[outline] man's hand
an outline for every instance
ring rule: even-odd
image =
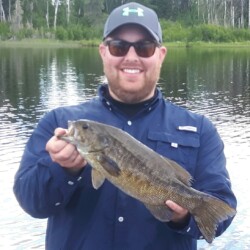
[[[190,217],[188,210],[180,206],[174,202],[170,200],[167,200],[165,204],[172,210],[173,210],[173,215],[171,221],[174,223],[182,225],[183,223],[183,225],[187,223]]]
[[[87,161],[80,155],[75,146],[62,140],[57,137],[61,136],[67,133],[67,130],[66,130],[62,128],[57,128],[54,133],[54,136],[48,141],[46,145],[46,149],[49,153],[53,161],[58,163],[59,164],[63,167],[68,169],[71,173],[78,173],[87,163]]]

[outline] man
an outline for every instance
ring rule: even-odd
[[[59,108],[48,113],[39,123],[27,144],[20,167],[16,175],[14,189],[15,194],[20,204],[27,213],[38,218],[48,218],[48,224],[46,236],[46,249],[126,250],[140,250],[145,249],[156,250],[197,249],[196,242],[202,235],[192,217],[186,209],[171,201],[166,201],[166,205],[173,209],[173,216],[170,222],[163,223],[154,218],[142,203],[120,191],[107,181],[97,191],[92,187],[90,172],[91,167],[87,163],[79,154],[74,146],[58,139],[58,135],[63,135],[66,131],[68,120],[88,119],[116,126],[126,131],[157,152],[177,162],[188,171],[194,178],[194,188],[211,194],[225,201],[232,207],[236,207],[236,199],[232,192],[229,178],[225,165],[225,157],[223,151],[223,144],[214,126],[203,116],[191,113],[164,100],[160,91],[156,87],[160,72],[161,65],[167,53],[166,47],[162,46],[162,33],[158,18],[154,11],[136,3],[129,3],[115,9],[110,15],[106,22],[104,30],[104,39],[99,48],[108,84],[99,86],[99,97],[77,106]],[[222,234],[231,223],[232,218],[219,224],[215,236]]]

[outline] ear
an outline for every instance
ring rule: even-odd
[[[167,54],[167,48],[164,46],[162,46],[158,49],[160,49],[160,54],[159,55],[161,62],[162,64]]]
[[[102,59],[104,59],[106,52],[106,48],[107,48],[102,42],[99,46],[99,53]]]

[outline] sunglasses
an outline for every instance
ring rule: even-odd
[[[128,52],[131,46],[133,46],[136,52],[139,57],[145,57],[143,58],[151,57],[155,52],[156,47],[160,47],[160,44],[155,41],[143,41],[133,42],[129,42],[122,40],[106,40],[105,42],[104,40],[104,45],[108,46],[109,50],[111,55],[118,57],[122,57],[126,55]]]

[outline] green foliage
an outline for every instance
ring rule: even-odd
[[[246,29],[247,28],[243,29],[234,29],[233,32],[234,40],[237,41],[250,41],[250,29]]]
[[[56,39],[63,40],[88,40],[101,39],[102,29],[98,28],[98,26],[94,27],[79,25],[72,25],[66,28],[65,28],[61,26],[57,27],[55,34],[56,35]]]
[[[250,41],[250,29],[239,29],[227,28],[219,26],[204,24],[197,25],[192,27],[184,27],[181,23],[177,22],[173,22],[164,20],[161,20],[161,24],[163,32],[163,41],[166,42],[197,42],[197,41],[222,43],[225,42],[235,42]]]
[[[36,38],[49,39],[53,39],[55,34],[54,35],[54,30],[47,28],[42,27],[38,29],[37,28],[35,36]]]
[[[61,40],[68,40],[68,33],[66,29],[65,29],[61,26],[57,27],[55,34],[56,38],[56,39]]]
[[[226,28],[219,26],[210,25],[206,24],[197,25],[192,27],[186,27],[179,22],[174,22],[165,20],[161,20],[161,23],[163,35],[163,41],[167,43],[172,42],[183,42],[185,43],[202,41],[200,42],[214,42],[218,43],[229,42],[237,42],[250,41],[250,29],[240,29]],[[51,39],[55,38],[62,41],[69,40],[79,41],[83,40],[88,41],[100,41],[102,38],[103,26],[101,25],[89,26],[91,25],[71,25],[64,27],[59,25],[56,30],[45,27],[41,27],[38,29],[27,28],[23,28],[18,31],[14,33],[10,31],[8,24],[4,23],[0,23],[0,40],[4,40],[9,39],[13,37],[19,40],[27,38],[47,38]]]
[[[163,41],[168,42],[176,41],[185,42],[187,41],[187,37],[189,36],[189,29],[184,27],[178,22],[174,22],[163,20],[161,20],[161,24],[163,32]]]
[[[6,23],[1,23],[0,21],[0,40],[4,40],[9,39],[11,35],[10,33],[10,29],[8,24]]]
[[[17,32],[16,32],[14,37],[18,40],[21,40],[27,38],[33,38],[34,30],[32,29],[24,28],[22,29],[21,29]]]
[[[230,30],[222,27],[211,25],[205,24],[201,24],[203,25],[194,26],[191,30],[190,35],[188,39],[190,41],[203,41],[207,42],[211,41],[218,42],[228,42],[232,41],[232,37],[230,37]]]
[[[12,23],[0,23],[0,40],[15,38],[19,39],[30,38],[55,38],[61,40],[73,40],[77,41],[84,40],[86,44],[92,41],[100,41],[102,38],[103,26],[108,14],[116,7],[128,1],[116,0],[74,0],[70,1],[70,13],[68,13],[67,2],[62,0],[58,8],[56,27],[54,30],[55,7],[51,1],[29,0],[19,0],[20,5],[18,9],[18,15],[13,14],[16,8],[13,4],[17,1],[10,0],[12,7]],[[250,40],[250,29],[229,28],[208,24],[208,20],[206,20],[207,12],[209,6],[213,6],[213,1],[203,1],[203,5],[198,10],[196,1],[184,0],[138,0],[136,1],[154,9],[158,14],[162,27],[164,42],[179,42],[184,43],[200,41],[205,42],[241,42]],[[226,24],[220,14],[220,9],[216,9],[215,17],[212,21],[217,20],[223,21],[222,25],[230,26],[232,21]],[[9,1],[3,0],[3,6],[6,16],[8,21],[9,12],[7,8]],[[237,1],[233,4],[237,5]],[[247,20],[246,16],[243,20]]]
[[[245,41],[250,40],[250,30],[244,29],[240,29],[226,28],[219,26],[204,24],[200,25],[197,25],[192,28],[188,38],[188,41],[195,41],[216,42],[232,42]]]

